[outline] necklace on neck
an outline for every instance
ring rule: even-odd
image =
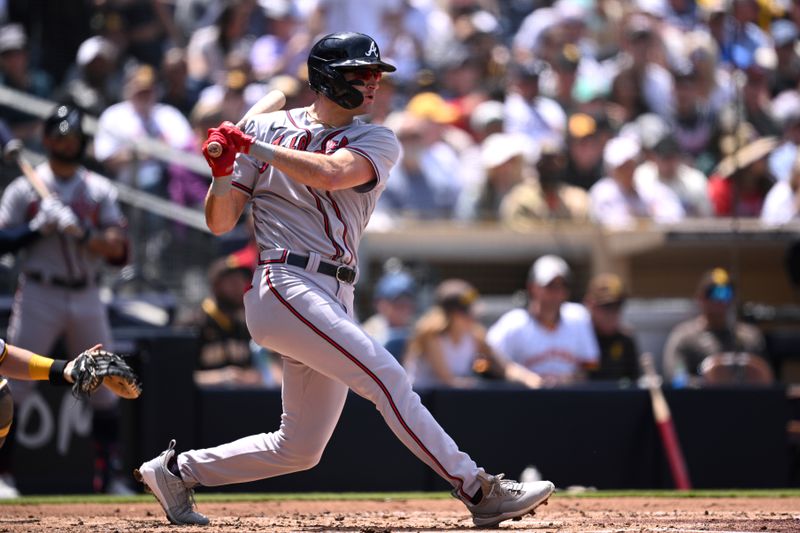
[[[313,112],[310,107],[306,107],[306,112],[311,122],[314,122],[320,124],[326,128],[332,129],[335,127],[330,124],[321,120],[317,114]]]

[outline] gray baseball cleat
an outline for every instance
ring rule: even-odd
[[[493,476],[480,471],[478,477],[483,495],[481,501],[475,504],[457,496],[457,491],[452,493],[463,501],[473,516],[473,522],[476,526],[485,528],[492,527],[507,519],[520,519],[524,514],[532,513],[539,505],[546,504],[548,499],[554,491],[554,485],[549,481],[541,481],[521,483],[511,480],[504,479],[502,474]]]
[[[169,443],[169,447],[157,457],[140,465],[134,472],[135,479],[143,483],[146,490],[154,495],[166,513],[167,517],[172,524],[181,525],[206,525],[210,522],[207,517],[195,511],[195,504],[192,490],[188,488],[182,479],[170,472],[167,467],[168,461],[174,456],[176,440],[172,439]]]

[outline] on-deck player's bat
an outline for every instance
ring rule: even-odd
[[[45,199],[53,195],[35,169],[22,153],[23,143],[17,139],[13,139],[7,143],[3,149],[3,154],[5,158],[15,160],[27,180],[41,199]],[[64,231],[69,234],[77,238],[83,237],[85,233],[82,228],[75,226],[70,226]]]
[[[8,159],[12,160],[16,162],[26,178],[39,196],[44,199],[52,195],[51,193],[34,168],[22,154],[22,150],[23,146],[22,142],[17,139],[13,139],[4,146],[4,156]]]
[[[675,486],[679,490],[691,490],[691,484],[687,467],[679,441],[670,410],[661,388],[661,378],[656,374],[652,354],[646,352],[640,356],[640,362],[645,378],[645,382],[650,394],[654,418],[659,431],[660,438],[665,451]]]
[[[249,119],[256,115],[279,110],[285,105],[286,97],[282,91],[276,89],[269,92],[256,102],[237,123],[236,127],[241,129]],[[208,144],[208,155],[213,158],[219,157],[222,153],[222,146],[215,141]]]

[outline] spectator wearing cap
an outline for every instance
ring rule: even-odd
[[[646,111],[655,112],[663,116],[667,115],[672,91],[672,82],[669,71],[662,65],[666,62],[664,58],[665,54],[663,42],[656,28],[650,18],[643,14],[636,13],[628,17],[622,30],[621,47],[622,52],[616,59],[620,73],[619,75],[626,76],[633,80],[643,100]]]
[[[377,204],[377,211],[390,215],[389,219],[403,216],[414,219],[425,219],[448,218],[453,215],[462,189],[462,185],[457,172],[460,163],[458,155],[452,147],[441,139],[441,129],[435,126],[435,119],[446,119],[455,115],[444,116],[447,108],[432,112],[431,118],[425,118],[409,111],[400,112],[392,115],[387,119],[386,125],[395,131],[402,149],[400,160],[392,169],[387,185]]]
[[[666,114],[662,114],[667,120],[679,145],[681,150],[694,159],[702,158],[712,145],[718,134],[718,119],[713,110],[702,98],[701,93],[700,79],[693,63],[686,61],[673,66],[672,73],[674,91],[669,99],[670,107]]]
[[[543,222],[557,220],[562,221],[587,222],[589,218],[589,198],[587,192],[583,189],[563,182],[566,166],[566,154],[563,144],[552,141],[546,141],[541,144],[537,161],[535,163],[535,174],[514,187],[503,201],[500,208],[501,218],[506,225],[517,231],[527,231],[541,226]]]
[[[592,327],[590,315],[583,305],[567,301],[569,294],[570,270],[563,258],[553,255],[545,255],[536,260],[529,271],[526,290],[529,300],[525,308],[511,310],[505,314],[488,330],[487,342],[500,357],[516,363],[541,376],[546,386],[572,383],[585,380],[587,371],[595,369],[599,361],[599,349]]]
[[[591,278],[583,303],[589,311],[600,351],[600,362],[598,367],[589,374],[591,380],[634,381],[639,377],[639,366],[638,362],[639,350],[633,335],[622,323],[621,318],[623,308],[627,295],[621,278],[614,273],[601,273]]]
[[[98,118],[98,130],[94,141],[95,158],[104,165],[111,176],[123,183],[133,185],[142,190],[166,197],[169,178],[166,166],[161,161],[144,157],[135,162],[133,146],[136,140],[145,137],[160,141],[177,150],[195,150],[195,140],[190,124],[177,108],[158,102],[158,89],[155,70],[150,65],[139,65],[130,69],[125,80],[122,101],[107,108]]]
[[[408,272],[401,270],[387,272],[377,281],[373,296],[373,302],[375,313],[363,322],[362,327],[370,336],[383,346],[399,360],[404,354],[412,325],[417,309],[417,285],[414,279]]]
[[[188,74],[188,66],[185,47],[171,47],[164,53],[159,72],[162,85],[160,102],[171,106],[177,109],[185,116],[189,118],[198,98],[198,93],[189,81]],[[202,129],[202,135],[206,136],[206,129]]]
[[[567,134],[567,169],[565,175],[565,182],[589,190],[603,175],[603,149],[609,135],[608,123],[604,116],[589,114],[580,112],[574,114],[569,118]]]
[[[577,104],[573,96],[573,91],[576,83],[581,62],[581,50],[576,44],[569,42],[562,46],[551,64],[552,71],[552,76],[545,85],[546,89],[545,93],[554,99],[567,114],[572,113],[575,109]]]
[[[707,358],[720,356],[724,354],[745,354],[750,358],[762,358],[765,354],[765,341],[759,329],[752,325],[744,323],[736,318],[736,309],[734,305],[735,287],[729,274],[724,268],[714,268],[704,273],[698,283],[695,296],[699,311],[698,316],[675,326],[668,336],[663,353],[663,370],[664,378],[675,386],[700,383],[702,379],[702,367]]]
[[[566,129],[567,118],[563,109],[559,103],[552,99],[541,95],[539,88],[540,77],[549,68],[545,62],[538,60],[533,60],[526,63],[513,65],[509,69],[510,78],[505,100],[505,132],[510,133],[526,134],[532,142],[537,143],[546,138],[562,138]]]
[[[483,372],[534,388],[541,385],[540,377],[515,363],[498,357],[486,341],[486,332],[475,316],[475,305],[479,297],[477,290],[469,283],[460,279],[447,279],[440,283],[435,290],[435,304],[417,320],[402,362],[415,388],[447,387],[470,388],[479,386],[478,374]]]
[[[779,143],[776,137],[760,137],[749,142],[724,158],[718,165],[709,180],[708,189],[715,216],[731,216],[754,217],[760,216],[766,195],[776,180],[769,170],[767,158]]]
[[[654,182],[647,188],[640,187],[633,178],[640,159],[641,149],[639,142],[632,137],[620,136],[609,141],[604,148],[603,157],[605,168],[608,175],[596,183],[590,190],[590,217],[610,229],[630,229],[636,227],[637,221],[650,220],[660,224],[676,223],[686,215],[677,197],[669,188],[659,182]]]
[[[777,121],[780,117],[773,116],[771,106],[770,80],[771,74],[774,70],[776,63],[774,51],[768,48],[762,48],[757,51],[755,61],[745,70],[746,80],[742,88],[743,115],[740,119],[751,124],[760,135],[777,135],[781,132]]]
[[[121,89],[122,80],[117,68],[117,59],[118,51],[115,45],[109,40],[101,36],[93,36],[84,41],[78,49],[75,64],[75,68],[71,77],[57,94],[56,100],[72,103],[86,112],[98,117],[107,107],[117,102]]]
[[[0,84],[8,88],[43,98],[50,98],[52,89],[52,80],[48,74],[30,66],[27,48],[27,37],[22,25],[14,23],[0,27]],[[34,146],[38,143],[40,135],[38,128],[41,123],[38,117],[16,108],[3,105],[0,109],[0,117],[11,130],[14,137]]]
[[[778,181],[789,181],[792,173],[796,155],[800,144],[800,90],[786,90],[774,98],[772,105],[772,115],[778,119],[782,133],[782,138],[778,147],[773,150],[768,157],[769,169]]]
[[[251,280],[252,272],[249,268],[232,263],[226,256],[212,262],[208,270],[209,295],[202,301],[200,307],[181,319],[180,323],[197,329],[199,344],[198,356],[194,374],[195,384],[202,386],[260,386],[266,384],[275,384],[269,373],[265,376],[256,366],[251,349],[251,338],[245,322],[242,296]]]
[[[800,32],[794,22],[784,19],[774,21],[771,27],[771,34],[776,55],[776,67],[770,82],[771,95],[776,96],[785,90],[797,90],[800,85],[800,56],[797,45]]]
[[[500,206],[513,187],[531,177],[532,171],[530,164],[533,155],[531,142],[525,135],[502,133],[495,133],[486,138],[481,145],[481,166],[484,172],[484,177],[472,187],[463,191],[456,210],[460,219],[472,220],[498,221],[500,216]]]
[[[679,201],[687,217],[708,217],[713,214],[708,192],[708,181],[706,176],[701,172],[685,163],[679,146],[671,130],[666,130],[658,139],[647,139],[654,144],[647,147],[648,158],[635,169],[634,180],[637,189],[646,190],[653,188],[657,184],[665,186],[672,191]]]
[[[795,158],[791,175],[789,180],[780,180],[775,183],[766,195],[760,217],[762,222],[766,225],[773,226],[785,224],[800,217],[800,152]]]

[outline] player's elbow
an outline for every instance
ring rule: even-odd
[[[229,223],[225,221],[222,221],[207,217],[206,220],[206,224],[211,233],[216,236],[220,236],[231,231],[234,227],[236,223]]]

